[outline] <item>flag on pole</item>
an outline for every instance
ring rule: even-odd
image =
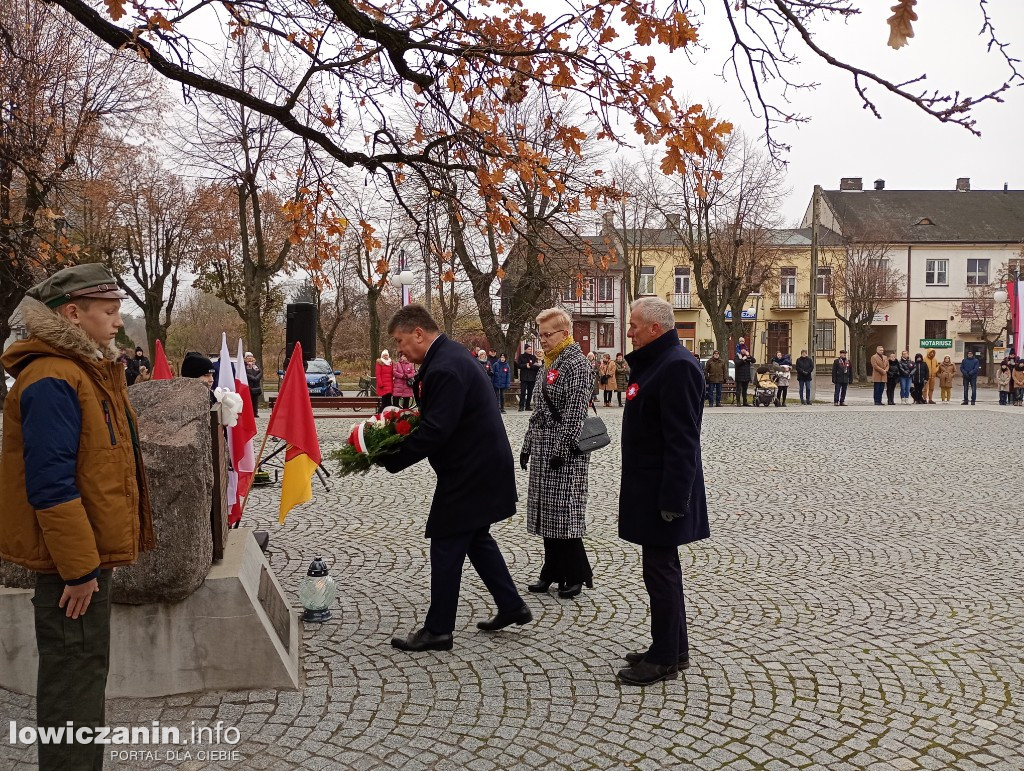
[[[248,493],[251,482],[255,472],[255,456],[253,439],[258,434],[245,370],[242,340],[239,338],[235,375],[235,390],[242,398],[242,411],[235,426],[228,429],[231,436],[232,465],[237,474],[237,488],[236,501],[232,507],[229,516],[229,524],[234,524],[241,519],[244,500]]]
[[[1024,354],[1024,279],[1010,280],[1007,285],[1008,297],[1011,313],[1011,325],[1010,334],[1012,338],[1012,345],[1015,354],[1019,357]]]
[[[155,341],[154,364],[151,380],[157,381],[164,380],[171,380],[173,377],[160,339]]]
[[[216,388],[222,389],[235,393],[235,377],[232,370],[232,364],[226,340],[226,333],[222,333],[222,344],[217,366],[217,375]],[[227,504],[229,508],[229,517],[238,502],[238,475],[237,470],[234,466],[235,452],[233,445],[234,435],[233,430],[227,429],[228,456],[233,466],[228,472]]]
[[[312,499],[312,478],[322,459],[306,382],[301,345],[296,342],[271,415],[267,433],[287,442],[279,516],[279,521],[283,523],[288,513],[294,506]]]

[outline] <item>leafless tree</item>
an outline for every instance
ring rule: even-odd
[[[844,248],[823,253],[821,265],[830,271],[830,277],[820,279],[825,283],[824,293],[836,317],[849,329],[851,365],[858,381],[863,382],[867,376],[867,354],[865,347],[877,313],[903,296],[905,277],[890,257],[893,253],[892,243],[881,234],[865,234],[845,229],[844,236],[849,240]]]

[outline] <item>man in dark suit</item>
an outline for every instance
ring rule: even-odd
[[[423,306],[409,304],[394,314],[387,329],[396,342],[398,351],[420,366],[413,387],[421,414],[420,426],[401,443],[399,451],[385,461],[386,469],[394,474],[426,458],[438,476],[425,534],[431,541],[431,603],[423,627],[405,638],[392,638],[393,647],[410,651],[451,650],[463,567],[467,556],[497,604],[497,616],[477,624],[480,629],[492,631],[531,621],[533,616],[516,589],[499,548],[489,532],[490,525],[513,516],[517,499],[512,452],[490,382],[479,364],[466,355],[464,348],[441,334],[436,323]]]
[[[622,463],[619,504],[619,538],[642,546],[643,579],[650,599],[652,645],[645,651],[629,653],[624,657],[632,665],[617,672],[622,683],[642,686],[677,677],[679,671],[690,666],[682,578],[677,546],[710,537],[700,446],[704,377],[698,360],[679,342],[671,304],[654,297],[644,297],[632,304],[628,335],[633,339],[634,351],[626,356],[631,371],[621,433]]]

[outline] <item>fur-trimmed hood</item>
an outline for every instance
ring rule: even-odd
[[[26,297],[20,307],[21,314],[30,333],[29,338],[13,343],[3,354],[2,361],[4,369],[15,376],[32,360],[40,356],[59,355],[78,360],[86,364],[92,364],[103,360],[114,361],[119,353],[112,341],[108,346],[101,347],[79,328],[69,322],[62,316],[36,300]]]

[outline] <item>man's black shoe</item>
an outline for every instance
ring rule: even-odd
[[[435,650],[447,651],[453,648],[453,634],[436,635],[424,627],[405,638],[396,637],[392,638],[391,645],[400,650],[417,652]]]
[[[645,659],[647,655],[648,651],[638,651],[625,654],[624,659],[631,664],[635,664],[639,663]],[[679,655],[677,667],[680,670],[688,668],[690,664],[689,661],[688,653],[683,653]]]
[[[513,611],[500,612],[491,619],[477,623],[478,628],[485,631],[496,631],[514,624],[519,625],[523,625],[533,620],[532,613],[525,604]]]
[[[618,671],[617,676],[622,683],[630,685],[644,686],[667,680],[678,678],[678,669],[670,665],[658,665],[649,663],[644,660],[632,666]]]

